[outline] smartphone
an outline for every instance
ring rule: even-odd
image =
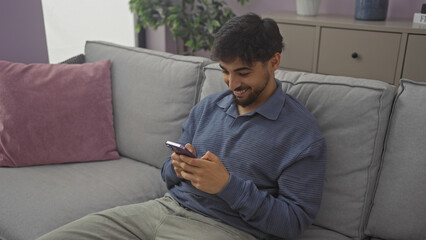
[[[167,146],[172,149],[175,153],[188,156],[194,158],[196,158],[196,156],[189,151],[186,147],[181,144],[170,141],[167,141],[165,142],[166,146]]]

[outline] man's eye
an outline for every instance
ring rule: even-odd
[[[244,77],[245,76],[249,75],[251,73],[247,72],[245,73],[239,73],[239,75]]]

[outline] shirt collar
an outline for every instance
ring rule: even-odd
[[[277,88],[271,97],[254,111],[243,116],[251,116],[257,113],[263,116],[268,119],[273,120],[277,120],[280,114],[285,102],[285,94],[282,89],[282,83],[276,79]],[[230,94],[226,96],[217,103],[218,106],[223,109],[229,115],[235,118],[239,117],[238,116],[238,112],[237,107],[234,101],[234,97],[230,91]]]

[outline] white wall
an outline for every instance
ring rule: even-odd
[[[84,48],[86,40],[102,40],[128,46],[137,46],[137,35],[134,29],[134,17],[129,8],[128,0],[42,0],[42,5],[47,44],[49,63],[57,63],[79,54],[84,53]]]

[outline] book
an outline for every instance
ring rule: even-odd
[[[413,23],[424,24],[426,24],[426,14],[418,13],[414,13]]]

